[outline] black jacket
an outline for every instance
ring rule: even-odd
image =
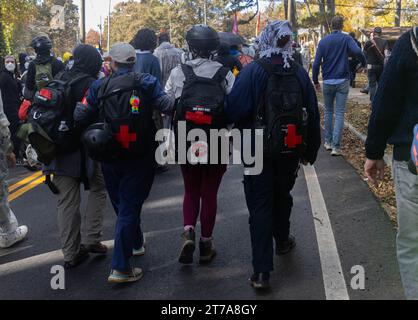
[[[17,79],[15,78],[14,73],[7,71],[5,68],[0,74],[0,87],[4,108],[5,113],[10,122],[18,121],[18,112],[21,102],[21,86]]]
[[[38,58],[34,61],[29,64],[27,76],[26,81],[25,89],[31,91],[29,92],[34,92],[36,88],[36,80],[35,82],[36,74],[36,64],[44,64],[51,63],[52,69],[52,76],[54,77],[62,71],[63,71],[65,67],[63,63],[55,58],[51,56],[47,56],[42,59],[42,60]],[[26,97],[25,93],[25,97],[30,98],[29,96]]]
[[[371,40],[367,41],[364,47],[364,53],[366,57],[367,61],[368,64],[377,65],[383,65],[384,63],[385,50],[389,49],[388,48],[388,42],[385,40],[379,37],[375,37],[374,40],[376,47]]]
[[[408,161],[410,157],[410,151],[413,138],[413,128],[418,122],[418,56],[412,48],[411,33],[407,32],[399,38],[395,45],[390,58],[383,72],[376,95],[373,102],[372,112],[369,123],[368,132],[368,137],[366,143],[366,152],[367,158],[376,160],[383,158],[384,153],[387,143],[394,145],[394,159],[398,161]]]
[[[225,67],[230,69],[232,72],[236,66],[238,71],[241,71],[242,67],[242,65],[238,58],[235,57],[231,55],[228,55],[224,56],[219,56],[214,60],[220,63]]]
[[[82,100],[92,84],[96,79],[102,65],[102,58],[96,49],[87,45],[79,45],[74,51],[73,55],[75,60],[73,68],[69,71],[65,71],[57,75],[56,79],[65,80],[71,80],[82,74],[90,76],[74,84],[71,91],[72,107],[75,108],[76,103]],[[69,155],[60,155],[48,166],[43,169],[45,173],[74,177],[80,177],[86,184],[86,178],[92,176],[94,169],[93,160],[83,157],[81,152],[79,151]],[[82,128],[76,128],[75,134],[81,134]]]

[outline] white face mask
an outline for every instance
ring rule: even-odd
[[[24,64],[25,69],[28,69],[29,67],[30,62],[29,64],[29,62],[25,62],[25,66]]]
[[[17,66],[13,63],[7,63],[5,67],[6,67],[6,71],[7,70],[10,72],[14,72],[16,67]]]

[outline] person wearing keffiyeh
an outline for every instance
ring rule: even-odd
[[[314,163],[321,143],[318,105],[315,90],[306,71],[292,60],[292,34],[291,27],[288,21],[273,21],[264,30],[260,37],[260,58],[274,67],[281,71],[294,72],[302,89],[303,102],[308,114],[308,133],[307,150],[301,158],[298,154],[282,154],[274,159],[264,156],[263,169],[259,175],[244,175],[244,186],[247,204],[250,215],[250,229],[252,245],[253,265],[254,272],[250,279],[251,285],[256,289],[264,289],[269,287],[269,279],[270,273],[273,269],[273,238],[276,243],[276,254],[287,254],[295,245],[295,239],[290,233],[290,216],[293,204],[293,200],[290,193],[295,183],[300,163]],[[259,105],[264,94],[269,77],[267,71],[260,65],[258,60],[247,65],[240,73],[231,92],[228,96],[225,110],[231,123],[241,129],[254,129],[256,109]]]

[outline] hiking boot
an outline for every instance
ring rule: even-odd
[[[19,226],[14,232],[6,234],[0,235],[0,248],[8,248],[21,241],[25,238],[28,232],[28,227],[23,225],[24,226]]]
[[[266,273],[260,273],[256,274],[256,273],[252,275],[250,279],[249,278],[252,287],[257,290],[265,290],[270,288],[270,283],[269,281],[270,277],[270,273],[268,272],[264,272]]]
[[[195,233],[193,229],[189,229],[182,234],[183,246],[182,244],[181,252],[179,258],[179,262],[183,264],[189,264],[193,263],[193,255],[195,248]]]
[[[108,249],[107,246],[106,246],[99,242],[99,243],[89,245],[85,245],[86,250],[90,253],[96,254],[100,254],[103,255],[107,254]]]
[[[331,154],[333,156],[341,156],[341,152],[339,148],[333,148]]]
[[[65,269],[69,269],[74,268],[79,265],[83,262],[87,260],[89,257],[89,253],[87,249],[82,245],[81,245],[78,253],[72,260],[64,262],[64,267]]]
[[[140,280],[143,276],[143,272],[141,268],[133,268],[131,272],[121,272],[117,270],[112,270],[111,273],[108,278],[108,282],[111,283],[127,283],[134,282]]]
[[[199,263],[202,264],[207,264],[211,262],[216,255],[217,253],[214,247],[212,239],[211,241],[200,241],[199,245],[200,253],[200,258]]]
[[[330,143],[326,143],[325,142],[324,147],[327,151],[331,151],[332,149],[332,145]]]
[[[289,235],[288,240],[284,241],[280,241],[276,240],[276,254],[279,255],[283,255],[289,253],[296,245],[295,237],[293,235]]]

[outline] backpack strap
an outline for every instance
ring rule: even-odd
[[[268,73],[269,77],[275,72],[275,70],[274,66],[269,59],[263,58],[255,61],[259,66],[260,66]]]
[[[218,70],[212,78],[212,80],[216,81],[220,83],[225,80],[226,81],[227,81],[226,77],[230,71],[230,69],[222,66]]]
[[[110,82],[113,78],[113,76],[108,77],[102,84],[101,87],[104,90],[100,89],[98,99],[101,102],[105,99],[117,94],[135,90],[140,86],[141,74],[139,73],[130,73],[128,74],[133,75],[134,84],[130,87],[113,90],[112,92],[107,93],[107,89]]]
[[[192,66],[185,64],[181,64],[181,67],[186,80],[186,82],[188,82],[192,81],[197,77],[194,71]]]

